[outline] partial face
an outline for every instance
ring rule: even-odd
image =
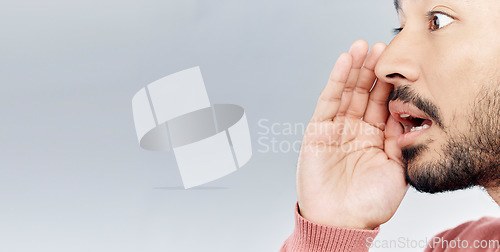
[[[418,190],[428,192],[437,192],[467,188],[474,185],[493,187],[500,185],[500,35],[500,0],[399,0],[399,17],[402,29],[390,44],[377,64],[376,73],[379,79],[395,86],[390,98],[389,108],[392,117],[401,123],[404,132],[398,139],[406,166],[407,181]]]

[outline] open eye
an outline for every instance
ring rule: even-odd
[[[439,12],[431,12],[429,15],[429,29],[432,31],[434,31],[442,28],[446,26],[447,26],[455,21],[455,19],[446,14]]]

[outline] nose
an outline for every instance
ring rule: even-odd
[[[387,47],[381,56],[376,66],[375,71],[377,78],[387,83],[393,84],[396,87],[402,85],[415,83],[420,77],[421,73],[419,62],[423,62],[421,58],[424,56],[422,42],[418,37],[406,32],[403,30],[400,34],[395,37]]]

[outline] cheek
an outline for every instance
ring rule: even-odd
[[[486,50],[479,42],[474,43],[465,41],[458,43],[450,43],[451,46],[438,46],[433,50],[438,53],[434,54],[427,70],[426,80],[429,85],[429,89],[434,99],[442,114],[443,120],[448,125],[454,125],[461,126],[461,121],[465,121],[479,91],[484,85],[488,85],[494,78],[498,78],[498,58],[491,55],[498,55],[498,45],[489,45]]]
[[[443,123],[447,126],[451,125],[453,121],[463,116],[462,112],[466,109],[469,103],[468,101],[472,99],[470,92],[470,87],[469,83],[473,80],[466,74],[470,71],[465,64],[460,64],[452,57],[448,56],[448,58],[441,59],[438,64],[434,64],[431,70],[427,71],[426,82],[433,101],[440,111]]]

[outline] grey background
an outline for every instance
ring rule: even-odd
[[[319,94],[338,55],[347,50],[354,40],[364,38],[372,44],[378,41],[388,42],[392,39],[391,28],[399,26],[391,1],[283,1],[234,1],[86,0],[66,1],[2,0],[0,7],[0,108],[0,251],[12,252],[21,251],[122,251],[277,251],[293,227],[293,208],[295,201],[295,176],[296,152],[259,152],[259,120],[266,119],[271,123],[305,123],[309,119]],[[211,102],[237,104],[245,108],[254,142],[254,156],[247,165],[235,173],[194,190],[183,190],[173,153],[144,151],[138,146],[131,113],[131,98],[140,88],[166,75],[200,65]],[[403,237],[420,240],[459,223],[485,215],[500,215],[498,208],[485,193],[478,189],[431,196],[410,191],[394,218],[383,227],[378,239],[397,239]],[[300,134],[274,136],[280,141],[299,141]]]

